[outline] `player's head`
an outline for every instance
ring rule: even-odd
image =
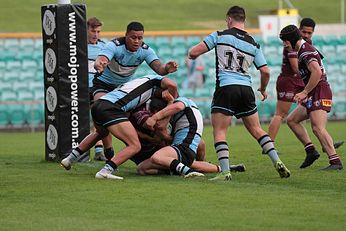
[[[94,17],[90,17],[87,21],[87,27],[88,43],[92,44],[96,44],[98,39],[100,38],[100,33],[102,29],[103,24],[98,18]]]
[[[301,32],[303,38],[307,40],[311,40],[315,27],[316,24],[313,19],[309,18],[303,18],[300,23],[300,27],[299,28]]]
[[[280,39],[283,41],[289,41],[292,47],[293,48],[294,48],[297,42],[297,41],[301,39],[301,35],[299,30],[298,29],[295,25],[289,25],[285,27],[280,31]]]
[[[226,15],[226,20],[229,26],[233,21],[240,23],[244,23],[246,18],[246,16],[244,8],[237,6],[232,6],[228,11]]]
[[[138,50],[141,46],[143,42],[144,32],[144,26],[139,22],[132,22],[128,24],[126,32],[126,45],[128,50],[134,52]]]

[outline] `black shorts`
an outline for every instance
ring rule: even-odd
[[[112,125],[127,121],[128,121],[128,117],[124,111],[118,108],[112,103],[106,100],[98,99],[100,100],[95,101],[91,109],[92,119],[93,117],[94,124],[105,127],[106,128]]]
[[[161,146],[153,144],[144,144],[142,141],[141,144],[141,148],[140,152],[139,152],[134,156],[130,158],[136,165],[138,165],[145,160],[149,158],[157,151],[161,148],[162,148]]]
[[[172,145],[171,147],[175,149],[177,153],[178,157],[178,160],[185,165],[189,167],[190,167],[194,160],[195,160],[195,156],[196,154],[187,146],[189,145],[183,144],[179,144],[177,145]]]
[[[117,86],[118,85],[108,84],[106,83],[98,79],[99,78],[94,78],[93,81],[93,86],[91,88],[93,96],[95,96],[95,94],[102,92],[107,93],[113,91]]]
[[[226,115],[233,116],[233,115],[238,118],[249,116],[257,112],[257,107],[255,101],[255,96],[253,91],[250,86],[236,85],[227,85],[229,86],[224,86],[217,89],[214,94],[211,109],[211,113],[219,112]]]

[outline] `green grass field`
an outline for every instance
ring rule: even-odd
[[[280,156],[293,173],[289,179],[281,179],[271,165],[269,158],[261,154],[259,147],[242,126],[238,125],[229,130],[232,163],[243,163],[248,167],[245,173],[233,173],[233,180],[229,182],[211,182],[206,180],[214,175],[209,173],[205,179],[191,179],[187,180],[177,176],[161,176],[143,177],[136,175],[133,163],[128,162],[121,166],[118,174],[125,177],[124,181],[95,180],[94,175],[104,164],[100,162],[74,165],[72,171],[65,171],[58,163],[44,162],[44,133],[0,133],[0,230],[53,230],[225,230],[343,230],[346,225],[346,171],[325,172],[318,170],[327,165],[327,158],[325,154],[312,166],[303,170],[298,168],[304,157],[304,151],[286,125],[282,126],[276,144],[280,152]],[[330,122],[328,128],[335,140],[345,140],[346,122]],[[213,149],[211,127],[207,126],[203,135],[207,143],[207,160],[216,163],[216,156]],[[338,150],[340,155],[346,164],[345,145]],[[115,148],[119,150],[119,143],[115,141]],[[313,141],[318,144],[314,137]]]
[[[258,15],[265,15],[278,8],[278,1],[274,0],[245,0],[241,1],[213,0],[176,0],[172,1],[166,0],[130,0],[124,1],[104,0],[100,1],[90,0],[72,0],[73,3],[83,3],[87,5],[87,16],[97,16],[105,22],[104,31],[124,31],[127,25],[130,21],[137,20],[143,22],[147,31],[158,30],[216,29],[225,27],[224,19],[226,12],[231,5],[239,4],[245,8],[247,12],[247,27],[258,27]],[[0,32],[41,32],[41,6],[48,4],[56,4],[58,0],[1,0],[0,15]],[[311,17],[315,19],[317,23],[340,23],[340,0],[330,0],[327,2],[324,0],[291,0],[292,4],[299,9],[300,14],[304,17]]]

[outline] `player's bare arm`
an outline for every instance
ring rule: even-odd
[[[163,80],[162,78],[161,84],[161,88],[163,89],[167,89],[170,94],[175,98],[179,97],[178,96],[177,84],[172,80],[168,78],[164,78]]]
[[[262,99],[261,100],[263,101],[267,99],[268,95],[266,91],[266,88],[269,82],[270,76],[270,71],[268,67],[269,66],[264,66],[259,69],[260,71],[261,77],[260,86],[258,90],[261,94],[262,95]]]
[[[154,128],[157,122],[165,118],[173,115],[179,112],[180,111],[184,110],[185,106],[184,103],[180,102],[177,102],[167,106],[163,109],[156,113],[152,116],[147,119],[145,123],[145,127],[150,128],[148,129],[154,130]]]
[[[308,64],[308,68],[311,73],[309,81],[306,85],[303,91],[298,93],[294,96],[294,99],[299,102],[303,102],[307,97],[309,92],[313,90],[317,85],[319,81],[322,74],[322,72],[320,66],[317,61],[312,61]]]
[[[163,76],[173,72],[177,71],[178,67],[178,64],[174,61],[170,61],[165,64],[163,64],[159,61],[161,60],[154,60],[150,65],[151,68],[158,74]]]
[[[208,52],[208,48],[206,44],[203,41],[198,44],[194,46],[189,50],[188,54],[188,58],[191,59],[195,59],[199,56],[207,52]]]

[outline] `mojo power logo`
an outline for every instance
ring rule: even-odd
[[[72,148],[76,148],[78,145],[79,131],[78,102],[79,98],[78,97],[78,68],[79,66],[77,56],[76,33],[76,25],[75,12],[71,12],[69,15],[69,60],[68,65],[69,69],[69,73],[68,77],[71,81],[70,85],[71,91],[71,120],[72,132],[71,130],[72,138]]]

